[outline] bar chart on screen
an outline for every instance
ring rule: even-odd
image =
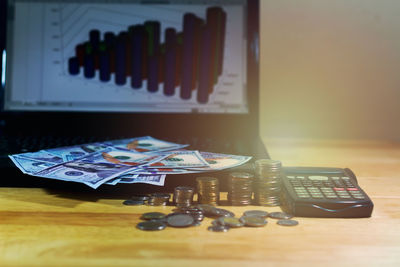
[[[130,84],[133,89],[139,89],[143,87],[143,80],[147,80],[147,92],[155,92],[159,90],[160,84],[163,84],[163,91],[165,96],[174,95],[176,86],[180,86],[180,98],[190,100],[193,90],[197,89],[197,102],[206,104],[209,96],[222,73],[223,65],[223,56],[226,18],[226,14],[221,7],[212,7],[207,9],[206,20],[197,17],[192,13],[186,13],[183,17],[183,29],[180,33],[173,28],[167,28],[164,33],[160,32],[161,25],[160,21],[146,21],[142,24],[131,25],[124,31],[120,31],[117,36],[114,32],[105,32],[102,40],[100,31],[96,29],[90,30],[87,41],[77,45],[74,57],[69,58],[68,67],[70,75],[77,75],[82,71],[85,78],[94,78],[96,69],[99,73],[99,80],[106,82],[111,81],[111,73],[115,74],[114,84],[125,85],[130,75]],[[160,34],[164,34],[164,42],[160,43]]]
[[[209,1],[196,2],[189,4],[151,4],[107,2],[79,3],[73,1],[60,4],[51,4],[34,12],[32,5],[25,19],[27,24],[41,22],[44,32],[36,45],[41,48],[43,60],[41,65],[43,76],[42,86],[37,94],[40,98],[41,103],[58,103],[77,106],[85,104],[85,108],[100,108],[118,111],[205,112],[227,112],[240,113],[247,112],[246,69],[246,34],[244,28],[244,10],[242,5],[219,5]]]

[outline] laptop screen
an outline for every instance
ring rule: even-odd
[[[178,0],[160,1],[144,1],[126,0],[114,1],[98,0],[75,1],[15,0],[9,2],[7,18],[7,65],[4,110],[41,111],[72,111],[140,113],[196,113],[247,114],[249,110],[247,86],[247,0],[213,0],[191,1]]]

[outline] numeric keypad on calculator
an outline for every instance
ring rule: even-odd
[[[312,175],[308,176],[292,175],[288,175],[287,178],[292,186],[298,198],[303,199],[321,199],[350,200],[361,200],[366,198],[361,191],[354,185],[349,177],[345,176],[330,176]]]

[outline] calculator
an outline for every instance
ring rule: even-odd
[[[307,167],[284,167],[282,178],[281,205],[283,210],[296,216],[305,217],[326,217],[355,218],[370,217],[373,209],[373,204],[370,198],[361,188],[357,183],[357,179],[353,172],[347,168]]]

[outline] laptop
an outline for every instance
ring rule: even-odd
[[[17,172],[8,159],[6,155],[59,146],[149,135],[163,140],[191,144],[189,148],[213,152],[248,155],[258,158],[269,158],[259,136],[259,0],[121,0],[117,1],[97,0],[76,1],[70,0],[10,0],[0,2],[1,21],[0,44],[2,59],[0,98],[1,102],[0,125],[0,163],[2,171],[15,178],[11,184],[37,184],[39,179],[28,178]],[[167,178],[178,181],[183,178]]]

